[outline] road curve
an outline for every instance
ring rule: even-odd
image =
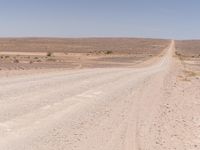
[[[171,66],[172,54],[174,47],[173,40],[165,55],[153,65],[143,68],[121,68],[85,69],[81,70],[53,72],[49,73],[3,78],[0,81],[0,150],[137,150],[149,148],[151,144],[148,138],[149,131],[151,127],[152,120],[155,116],[159,104],[162,103],[163,83]]]

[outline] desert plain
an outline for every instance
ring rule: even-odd
[[[71,38],[67,39],[59,38],[2,38],[0,41],[0,149],[3,150],[170,150],[200,150],[200,41],[182,41],[155,39],[129,38]]]

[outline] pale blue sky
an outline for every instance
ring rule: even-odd
[[[200,0],[0,0],[0,36],[3,37],[100,37],[141,37],[164,38],[193,39],[198,38],[200,39]]]

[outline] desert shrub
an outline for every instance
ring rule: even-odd
[[[19,61],[20,60],[16,59],[12,62],[17,63],[19,63]]]
[[[180,53],[176,51],[175,53],[177,56],[181,56],[181,54]]]
[[[52,55],[51,51],[50,53],[49,51],[47,54],[48,57],[51,57]]]
[[[107,54],[112,54],[113,52],[109,50],[108,50],[103,53]]]
[[[56,62],[56,59],[52,58],[48,58],[50,59],[47,59],[47,61],[54,62]]]
[[[42,60],[38,59],[37,62],[42,62]]]

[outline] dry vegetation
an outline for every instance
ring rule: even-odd
[[[176,41],[176,52],[175,52],[177,56],[181,59],[181,61],[185,68],[184,72],[186,76],[186,80],[187,79],[190,77],[192,77],[199,76],[200,66],[200,40],[186,40],[184,41]]]
[[[128,38],[73,38],[64,39],[60,38],[19,38],[17,39],[5,38],[0,40],[0,69],[20,69],[43,68],[69,68],[80,67],[78,68],[87,67],[97,67],[129,65],[143,61],[161,53],[168,45],[170,41],[168,40],[150,39]]]
[[[25,39],[0,39],[0,51],[4,51],[29,52],[55,52],[76,53],[86,53],[95,52],[108,51],[116,53],[129,53],[127,54],[134,53],[132,54],[139,53],[147,52],[152,53],[159,53],[161,49],[165,48],[169,41],[164,40],[150,39],[125,38],[92,38],[70,39],[53,39],[55,38],[49,39],[31,38],[27,38]]]
[[[176,46],[177,54],[178,54],[184,57],[187,57],[200,58],[200,40],[189,40],[187,41],[176,41]]]

